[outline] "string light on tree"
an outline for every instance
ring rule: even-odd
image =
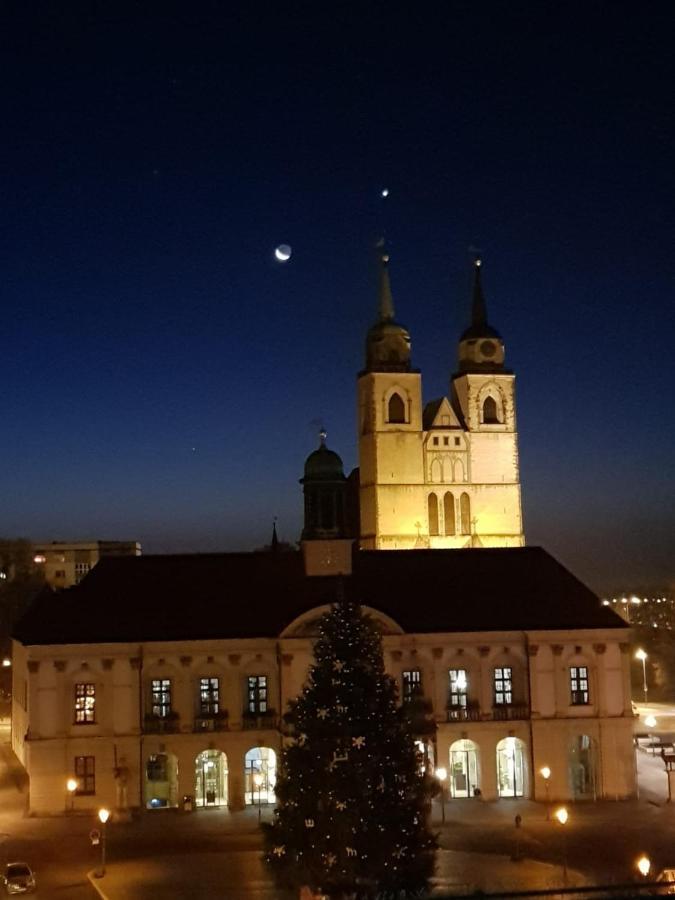
[[[278,802],[276,819],[264,826],[266,858],[281,888],[304,888],[333,897],[364,893],[363,884],[377,884],[382,896],[411,897],[424,895],[433,872],[436,842],[428,826],[426,813],[433,789],[429,775],[420,771],[415,744],[398,711],[396,685],[385,672],[380,634],[372,620],[347,596],[336,578],[338,600],[320,622],[318,639],[305,687],[289,708],[284,720],[298,740],[284,748],[276,790]],[[282,845],[287,849],[282,856],[273,851]]]

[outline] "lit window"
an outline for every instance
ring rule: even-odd
[[[219,711],[219,679],[214,677],[202,677],[200,680],[200,714],[203,716],[209,716],[216,715]]]
[[[248,686],[247,709],[249,713],[258,714],[267,712],[267,677],[263,675],[248,676]]]
[[[163,718],[168,716],[171,711],[171,679],[152,679],[152,714]]]
[[[589,701],[588,667],[579,666],[570,668],[570,679],[571,705],[587,705]]]
[[[90,563],[76,562],[74,565],[75,577],[76,583],[78,583],[87,575],[90,570]]]
[[[500,667],[494,669],[494,691],[495,705],[510,705],[512,702],[512,667]]]
[[[417,669],[411,670],[403,671],[402,676],[402,702],[408,702],[418,697],[422,696],[422,690],[421,671]]]
[[[91,683],[79,683],[75,685],[75,724],[87,724],[95,722],[95,685]]]
[[[91,756],[77,756],[74,761],[74,771],[77,782],[76,795],[91,795],[95,794],[95,757]]]
[[[449,707],[460,707],[465,708],[467,705],[468,685],[466,672],[465,669],[449,670]]]

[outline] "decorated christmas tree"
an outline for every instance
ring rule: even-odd
[[[283,753],[280,775],[276,787],[278,805],[273,823],[265,826],[266,858],[280,886],[297,888],[305,885],[332,898],[400,898],[424,896],[433,871],[436,842],[428,827],[428,810],[432,789],[431,778],[423,772],[412,735],[407,731],[398,707],[395,681],[385,674],[380,633],[372,620],[352,601],[342,597],[320,621],[319,637],[314,648],[315,659],[302,694],[291,704],[285,719],[291,738]]]

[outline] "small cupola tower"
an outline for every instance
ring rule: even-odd
[[[322,430],[320,434],[320,444],[318,449],[314,451],[307,457],[304,468],[304,477],[299,481],[303,485],[305,514],[302,540],[311,540],[344,537],[345,521],[345,492],[346,480],[340,456],[326,446],[326,432]]]
[[[341,457],[326,446],[326,432],[321,430],[319,447],[307,457],[304,468],[304,475],[300,482],[303,486],[304,498],[304,526],[301,539],[306,573],[310,575],[327,575],[348,574],[351,570],[351,558],[352,540],[347,536],[346,513],[346,480]]]
[[[459,346],[459,372],[497,372],[504,371],[504,343],[499,333],[488,324],[486,306],[481,279],[481,259],[476,259],[474,265],[474,273],[471,324],[461,335]]]

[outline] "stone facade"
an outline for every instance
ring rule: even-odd
[[[278,753],[284,741],[278,712],[301,690],[311,658],[316,619],[323,610],[318,608],[302,615],[276,639],[27,646],[14,642],[13,749],[30,774],[30,812],[57,815],[72,805],[81,811],[106,804],[118,808],[181,804],[183,795],[197,795],[200,753],[223,752],[224,782],[210,805],[227,804],[233,811],[257,800],[247,779],[247,752],[263,747]],[[413,634],[404,634],[394,621],[371,609],[384,631],[385,663],[404,694],[404,672],[419,672],[420,690],[432,706],[437,730],[431,755],[450,772],[449,796],[473,796],[475,787],[486,801],[512,795],[545,799],[545,784],[538,771],[545,765],[551,768],[550,799],[626,798],[636,795],[628,660],[621,630]],[[77,758],[93,758],[94,793],[68,797],[65,782],[75,774]],[[200,683],[203,678],[218,679],[221,717],[200,714]],[[158,720],[151,717],[153,680],[169,680],[171,716]],[[265,676],[267,697],[265,713],[248,715],[248,677]],[[94,722],[76,724],[77,685],[94,685]],[[588,671],[588,703],[571,703],[570,673],[573,666]],[[170,759],[175,772],[168,787],[148,781],[152,765],[159,758]],[[450,672],[465,672],[467,705],[450,706]],[[511,702],[496,704],[494,673],[509,669]],[[473,783],[464,771],[468,746],[476,769]]]

